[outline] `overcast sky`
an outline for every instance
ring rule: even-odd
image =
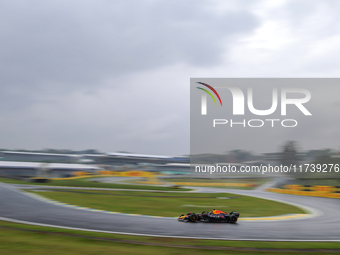
[[[80,150],[93,148],[104,152],[127,151],[138,153],[180,155],[189,153],[190,145],[189,137],[190,121],[189,104],[190,100],[189,87],[191,77],[339,77],[340,51],[340,1],[329,0],[255,1],[157,1],[67,0],[50,1],[0,0],[0,148],[11,149],[40,149],[47,148]]]

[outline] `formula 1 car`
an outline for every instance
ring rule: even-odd
[[[213,209],[212,212],[207,212],[205,211],[200,214],[193,213],[189,212],[189,213],[185,215],[183,213],[178,219],[179,221],[188,222],[195,222],[199,221],[206,222],[211,222],[232,223],[236,223],[240,214],[238,212],[234,211],[228,213],[218,210]]]

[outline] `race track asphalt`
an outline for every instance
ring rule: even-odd
[[[236,190],[224,189],[225,192],[277,200],[290,203],[294,203],[311,209],[315,213],[314,217],[271,221],[240,221],[236,224],[204,223],[188,223],[178,222],[175,218],[137,216],[120,214],[111,214],[86,210],[78,210],[74,208],[48,203],[30,196],[11,185],[0,183],[0,220],[5,220],[22,222],[66,228],[73,228],[91,231],[154,236],[211,239],[242,240],[294,241],[340,241],[340,200],[336,199],[298,196],[265,192],[264,191]],[[222,189],[202,188],[200,192],[222,192]]]

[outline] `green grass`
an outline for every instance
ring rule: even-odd
[[[0,255],[17,254],[110,254],[181,254],[185,253],[198,254],[278,254],[287,254],[287,251],[279,249],[326,249],[322,252],[314,250],[320,254],[337,254],[326,251],[328,249],[340,249],[340,242],[272,242],[238,241],[204,240],[170,238],[162,238],[135,236],[89,232],[61,229],[4,222],[0,220],[0,227],[10,227],[15,229],[4,229],[0,228]],[[212,250],[204,250],[205,246],[221,248],[226,247],[235,247],[236,250],[228,250],[224,251]],[[163,247],[173,245],[192,245],[196,248],[187,248]],[[277,252],[269,251],[255,251],[259,248],[272,249],[277,249]],[[310,252],[295,250],[294,254],[310,254]],[[115,240],[106,240],[108,241],[89,239],[91,238],[109,238]],[[245,251],[238,250],[244,248],[250,249]],[[143,242],[140,244],[135,244],[135,242]],[[69,235],[79,235],[77,237]],[[28,232],[30,231],[39,231],[37,232]]]
[[[78,187],[82,187],[103,188],[110,188],[125,189],[148,190],[172,191],[188,191],[191,189],[177,188],[167,187],[155,186],[139,185],[127,184],[105,183],[98,182],[94,181],[88,181],[97,177],[90,177],[88,178],[75,179],[63,180],[51,180],[46,183],[37,183],[18,180],[5,178],[0,178],[0,182],[8,183],[13,184],[23,184],[32,185],[47,186],[45,185],[52,186],[59,186]]]
[[[231,186],[215,185],[206,185],[202,186],[196,185],[191,185],[189,186],[200,188],[198,187],[211,188],[215,188],[226,189],[230,189],[247,190],[251,190],[255,188],[256,187],[247,187],[235,186]]]
[[[12,184],[35,184],[30,182],[14,179],[8,178],[2,178],[4,177],[0,178],[0,182]]]
[[[183,187],[184,186],[205,187],[214,188],[237,189],[248,190],[254,189],[254,187],[229,186],[219,185],[217,184],[232,183],[239,183],[254,184],[257,186],[261,185],[270,180],[270,179],[265,178],[247,179],[214,179],[192,178],[159,178],[159,181],[162,182],[171,184],[172,183],[177,183],[177,185],[181,185],[181,184],[178,183],[193,183],[193,185],[187,184],[182,184]],[[134,179],[132,180],[125,180],[121,182],[123,183],[138,183],[142,180]],[[195,183],[214,184],[212,185],[195,185]]]
[[[170,182],[187,182],[206,183],[243,183],[260,184],[264,183],[270,179],[238,179],[234,178],[230,179],[213,179],[193,178],[160,178],[160,180]]]
[[[269,200],[246,196],[224,193],[209,193],[205,194],[197,193],[165,193],[145,192],[123,191],[75,191],[69,190],[69,192],[58,190],[43,192],[33,192],[52,199],[70,204],[103,210],[127,213],[149,215],[172,217],[176,217],[182,214],[190,211],[200,213],[203,211],[210,211],[214,208],[229,212],[234,211],[240,212],[241,217],[256,217],[298,213],[305,213],[300,209],[290,205]],[[231,199],[217,199],[221,197],[227,197]]]

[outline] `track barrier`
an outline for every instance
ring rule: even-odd
[[[267,191],[272,192],[279,193],[296,195],[309,196],[321,197],[332,198],[340,198],[340,186],[330,186],[308,185],[285,185],[283,189],[275,188],[271,188],[267,189]]]

